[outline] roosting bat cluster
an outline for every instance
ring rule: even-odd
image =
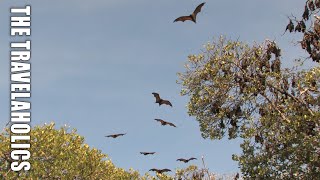
[[[319,42],[320,38],[320,16],[316,15],[320,10],[320,0],[310,0],[306,2],[303,14],[302,15],[301,20],[299,20],[295,17],[291,18],[289,18],[289,22],[286,28],[285,32],[288,31],[291,33],[294,32],[304,33],[303,38],[300,42],[302,49],[306,50],[310,57],[314,62],[320,62],[320,46]],[[307,29],[307,21],[311,19],[312,16],[314,19],[313,23],[310,28]]]

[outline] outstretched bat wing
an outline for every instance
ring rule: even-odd
[[[160,103],[162,104],[164,104],[168,105],[172,107],[172,106],[171,102],[167,100],[164,100]]]
[[[161,99],[159,94],[157,93],[152,93],[156,99],[156,103],[159,103]]]
[[[173,123],[167,122],[167,124],[171,126],[176,127]]]
[[[168,172],[172,170],[165,168],[167,169],[162,169],[161,172]]]
[[[146,155],[150,155],[148,154],[152,155],[156,153],[154,152],[140,152],[140,154]]]
[[[188,159],[189,161],[192,160],[197,160],[197,158],[192,157]]]
[[[158,171],[158,169],[153,168],[148,171]]]
[[[120,136],[124,136],[126,134],[124,133],[120,134],[116,134],[113,136],[119,137]]]
[[[108,135],[104,137],[113,137],[114,139],[115,135]]]
[[[122,134],[114,134],[105,136],[105,137],[109,137],[116,138],[120,136],[124,136],[126,133]]]
[[[161,119],[154,119],[154,120],[162,123],[164,121]]]
[[[186,159],[180,158],[178,159],[176,160],[178,161],[186,161]]]
[[[200,12],[201,12],[201,10],[203,6],[205,3],[206,2],[202,3],[196,7],[196,8],[193,13],[195,16]]]
[[[192,21],[192,17],[190,16],[182,16],[180,17],[179,17],[173,21],[175,22],[180,21],[184,22],[184,21],[188,20]]]

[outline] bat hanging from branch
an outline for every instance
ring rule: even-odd
[[[203,6],[205,3],[206,2],[202,3],[196,7],[196,8],[192,14],[188,16],[184,16],[178,17],[178,18],[174,20],[174,22],[181,21],[183,22],[187,20],[194,21],[192,22],[196,23],[196,18],[198,13],[202,11],[201,10]]]
[[[182,161],[181,162],[187,163],[192,160],[197,160],[197,158],[191,157],[193,158],[186,159],[182,158],[176,160],[178,161]]]
[[[152,155],[156,153],[157,152],[140,152],[140,154],[142,154],[146,156],[147,155]]]
[[[117,138],[117,137],[126,135],[126,133],[122,134],[115,134],[104,136],[107,137]]]
[[[234,180],[238,180],[239,178],[239,173],[237,173],[234,178]]]
[[[172,107],[172,105],[170,101],[168,100],[161,99],[159,94],[154,92],[152,93],[156,99],[156,102],[154,103],[158,103],[160,107],[162,104],[168,105]]]
[[[176,127],[173,123],[165,121],[161,119],[154,119],[159,122],[160,122],[162,126],[169,125],[175,127]]]
[[[162,174],[162,173],[171,171],[171,170],[166,168],[164,169],[159,169],[153,168],[148,171],[154,171],[160,174]]]

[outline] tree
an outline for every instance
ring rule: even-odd
[[[218,174],[211,172],[209,172],[209,170],[206,166],[204,162],[204,158],[202,157],[203,166],[204,167],[200,168],[194,165],[190,165],[187,167],[183,169],[179,169],[177,170],[175,175],[175,179],[180,180],[216,180],[220,179],[233,180],[237,180],[239,175],[237,174]]]
[[[165,174],[161,174],[157,173],[153,176],[147,173],[142,176],[139,172],[132,169],[126,171],[121,168],[115,167],[113,163],[109,160],[106,154],[101,153],[101,151],[90,147],[84,143],[84,138],[77,134],[75,129],[70,130],[66,127],[62,127],[58,130],[54,128],[55,124],[51,123],[43,126],[37,126],[31,129],[31,146],[30,151],[32,155],[29,161],[32,165],[31,170],[27,171],[14,172],[10,168],[11,163],[10,150],[10,139],[9,134],[10,130],[6,129],[0,136],[0,179],[71,179],[75,180],[98,179],[103,179],[140,180],[169,180],[180,179],[184,176],[184,180],[191,179],[187,177],[191,170],[197,169],[197,167],[177,170],[177,172],[172,176]]]
[[[88,144],[84,144],[84,138],[76,134],[76,130],[69,131],[65,126],[58,130],[54,129],[54,123],[33,128],[31,132],[31,146],[30,151],[32,154],[29,162],[33,165],[30,171],[26,171],[14,172],[10,170],[10,145],[9,130],[8,130],[0,135],[0,179],[49,179],[75,179],[79,180],[84,179],[124,179],[122,180],[145,179],[140,176],[138,172],[131,169],[128,172],[123,169],[115,167],[111,161],[107,159],[107,155],[103,154],[98,150],[94,148],[89,148]]]
[[[282,55],[281,50],[274,41],[267,40],[263,43],[250,46],[242,42],[229,40],[222,36],[218,40],[207,44],[205,50],[197,55],[189,55],[185,73],[179,73],[182,89],[181,94],[191,96],[188,105],[188,112],[190,116],[195,116],[200,126],[203,138],[220,139],[228,133],[229,140],[238,137],[243,138],[242,149],[242,154],[233,156],[234,160],[238,161],[244,178],[253,179],[315,179],[320,177],[320,137],[319,133],[320,107],[319,87],[320,81],[320,67],[316,65],[313,69],[299,71],[294,67],[290,69],[281,67]],[[320,56],[318,43],[320,34],[315,25],[311,26],[307,29],[305,25],[312,13],[317,12],[320,6],[315,6],[313,10],[310,6],[311,1],[307,1],[306,7],[302,20],[297,21],[296,30],[304,34],[301,44],[313,61],[318,62]]]

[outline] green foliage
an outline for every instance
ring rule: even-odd
[[[53,128],[56,124],[52,123],[47,125],[34,127],[31,131],[31,145],[30,152],[32,153],[29,161],[32,165],[30,170],[28,171],[13,172],[10,168],[11,161],[10,152],[10,141],[9,134],[10,130],[6,129],[4,133],[0,134],[0,179],[58,179],[83,180],[92,179],[115,180],[171,180],[184,178],[185,180],[192,179],[191,172],[196,173],[200,172],[195,165],[185,169],[177,170],[176,174],[172,176],[165,174],[160,174],[156,173],[154,177],[148,173],[142,176],[140,175],[138,171],[131,169],[127,171],[121,168],[115,167],[113,163],[108,158],[106,154],[101,153],[101,151],[90,147],[84,143],[84,138],[78,135],[75,129],[71,130],[65,127],[58,129]]]
[[[319,121],[320,117],[320,66],[311,69],[297,72],[292,69],[281,69],[281,51],[275,42],[267,40],[261,45],[256,44],[251,47],[241,42],[228,40],[223,36],[216,41],[207,44],[205,50],[197,55],[190,55],[186,68],[186,72],[179,74],[183,88],[181,94],[191,96],[188,104],[189,116],[195,116],[200,125],[200,129],[204,138],[221,139],[227,132],[230,139],[240,137],[244,140],[241,146],[243,153],[239,156],[234,155],[234,160],[238,161],[245,178],[262,179],[314,179],[320,176],[320,165],[319,161],[320,149]]]
[[[268,95],[268,91],[275,91],[274,88],[286,77],[290,74],[281,75],[280,70],[280,49],[276,46],[275,42],[268,41],[263,45],[256,45],[251,48],[247,45],[240,42],[236,42],[220,37],[220,39],[212,44],[208,43],[204,52],[198,55],[189,55],[189,62],[186,66],[187,72],[179,74],[182,81],[181,83],[183,87],[182,95],[190,95],[190,101],[188,105],[189,115],[194,116],[199,121],[203,138],[220,139],[228,132],[230,138],[236,138],[240,130],[248,126],[257,110],[255,107],[263,106],[269,99]]]
[[[178,170],[176,174],[178,180],[179,179],[187,179],[200,180],[204,178],[205,174],[206,173],[204,169],[198,169],[198,167],[193,165],[190,165],[190,166],[184,169]]]
[[[176,173],[175,178],[178,180],[223,180],[221,179],[230,180],[236,180],[238,179],[236,174],[218,174],[211,172],[206,168],[205,167],[201,168],[198,167],[194,165],[191,165],[183,169],[178,169]]]
[[[299,80],[297,84],[298,89],[301,89],[297,95],[292,98],[288,98],[277,105],[283,115],[290,121],[283,121],[279,113],[274,113],[270,111],[264,110],[264,116],[260,118],[256,126],[249,128],[245,131],[246,139],[242,145],[243,153],[241,156],[234,156],[235,160],[239,161],[241,167],[245,177],[269,179],[315,179],[320,177],[320,163],[319,159],[320,153],[320,145],[319,122],[320,117],[319,108],[320,103],[319,92],[319,86],[313,87],[312,82],[319,84],[320,74],[320,69],[318,67],[306,72],[301,72],[298,77]]]
[[[30,152],[32,153],[31,158],[29,161],[32,165],[31,170],[27,171],[14,172],[10,170],[10,147],[9,130],[0,136],[0,179],[68,179],[86,180],[87,179],[115,179],[128,180],[145,179],[140,176],[138,172],[133,170],[126,171],[123,169],[115,167],[111,161],[107,159],[107,155],[101,153],[101,151],[94,148],[89,148],[88,144],[84,144],[84,138],[76,134],[76,130],[72,130],[69,132],[67,128],[63,127],[58,130],[54,129],[54,124],[51,124],[33,128],[31,132],[31,145]]]

